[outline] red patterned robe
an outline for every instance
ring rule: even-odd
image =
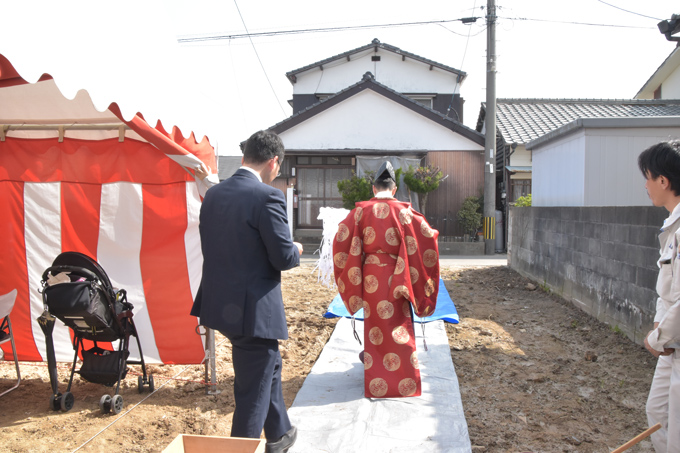
[[[379,398],[417,396],[421,395],[421,382],[415,342],[415,332],[410,306],[421,318],[434,313],[439,285],[438,231],[429,226],[423,215],[413,210],[410,204],[393,199],[374,198],[365,202],[358,202],[347,218],[340,223],[333,245],[334,273],[339,292],[351,315],[364,307],[364,342],[365,396]]]

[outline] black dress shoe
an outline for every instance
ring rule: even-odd
[[[295,426],[294,426],[277,440],[272,442],[267,442],[265,452],[268,453],[286,453],[294,444],[296,440],[297,436],[297,430]]]

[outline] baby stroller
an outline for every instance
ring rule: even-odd
[[[50,400],[50,408],[65,412],[73,408],[74,398],[70,392],[79,352],[82,352],[82,364],[78,372],[84,380],[111,387],[116,386],[114,396],[106,394],[101,397],[99,404],[101,412],[118,414],[123,409],[123,400],[119,392],[121,380],[126,377],[128,363],[141,365],[143,375],[138,377],[138,389],[141,394],[145,385],[154,390],[153,376],[147,376],[141,345],[133,320],[133,305],[127,301],[126,291],[114,289],[105,271],[94,259],[78,252],[64,252],[57,256],[50,267],[45,270],[42,276],[42,292],[45,310],[38,320],[46,337],[48,368],[53,394]],[[56,317],[73,330],[73,347],[75,352],[68,386],[64,394],[58,393],[58,380],[54,347],[52,335]],[[131,335],[136,338],[141,361],[128,361],[129,351],[129,339]],[[118,340],[118,350],[107,350],[98,346],[97,342],[112,342]],[[92,348],[85,350],[83,339],[95,342]]]

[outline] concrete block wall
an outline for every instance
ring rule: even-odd
[[[646,333],[651,329],[655,312],[657,267],[656,262],[659,255],[658,232],[668,213],[665,209],[654,207],[514,207],[510,209],[508,228],[508,265],[521,274],[548,288],[596,318],[623,332],[636,343],[642,344]]]

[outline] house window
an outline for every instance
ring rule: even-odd
[[[408,97],[412,100],[429,108],[432,109],[433,105],[433,96],[406,96]]]
[[[510,185],[511,197],[509,201],[513,204],[520,196],[525,196],[531,193],[531,179],[510,179]]]

